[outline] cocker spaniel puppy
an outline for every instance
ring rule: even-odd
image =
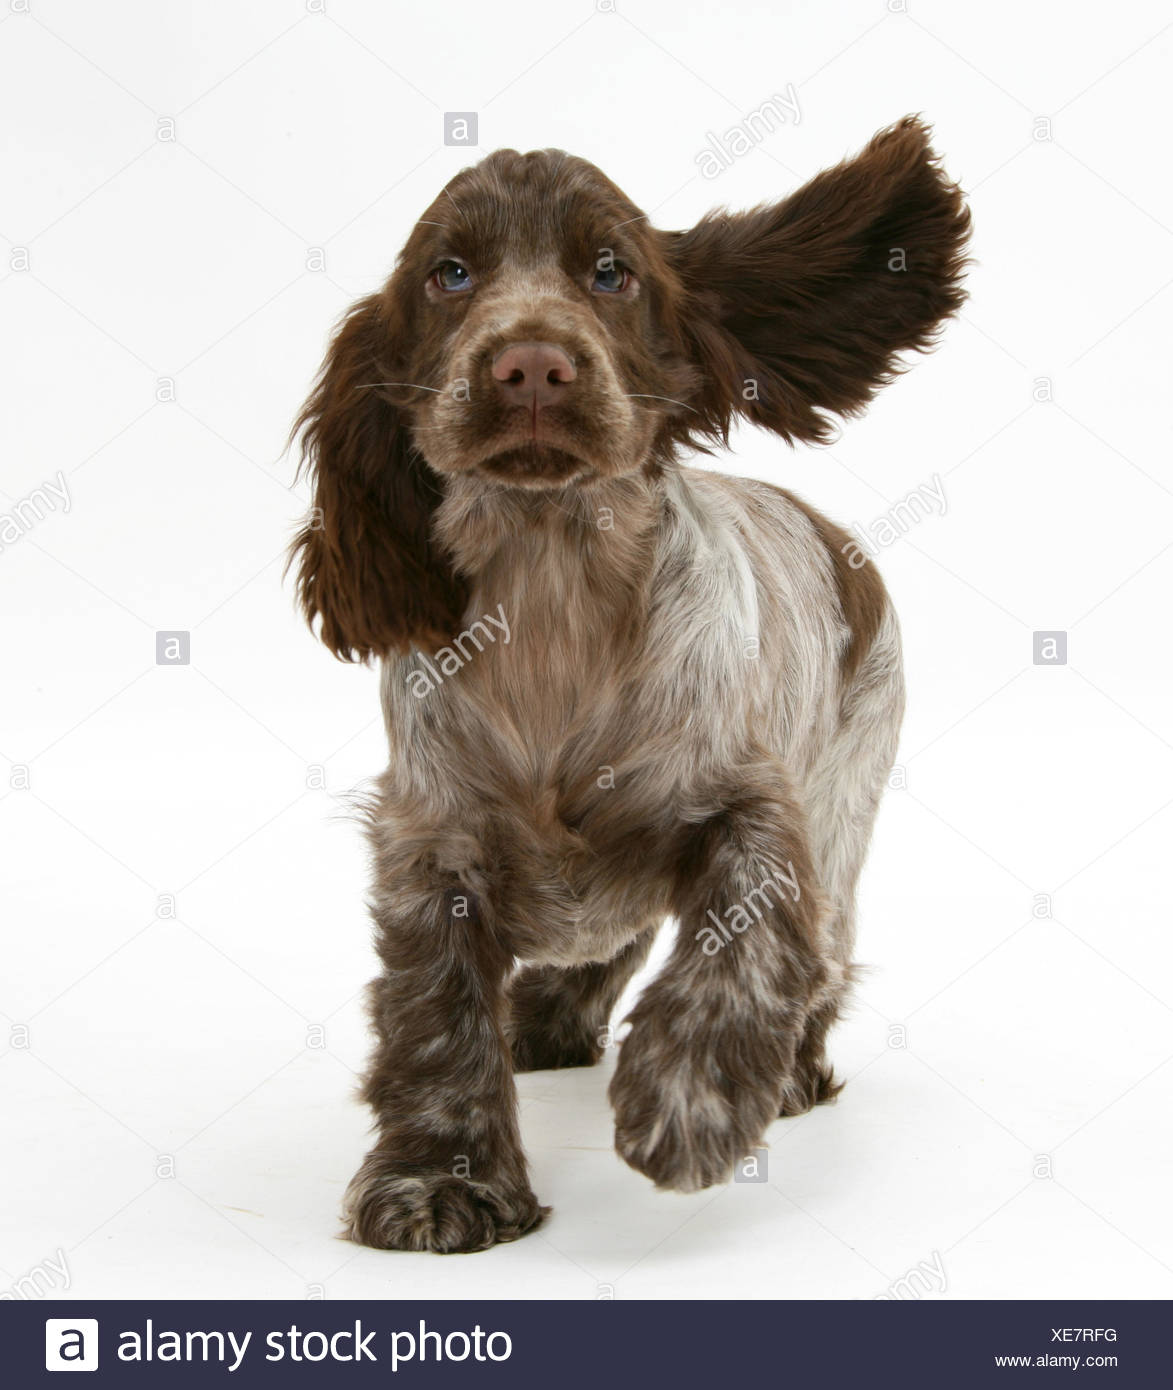
[[[595,166],[557,151],[498,151],[453,179],[414,227],[389,281],[346,314],[298,424],[315,505],[293,548],[303,611],[338,658],[382,661],[381,695],[391,753],[369,811],[380,975],[370,990],[376,1048],[365,1086],[378,1137],[347,1191],[345,1221],[351,1238],[376,1247],[468,1252],[520,1237],[543,1221],[519,1138],[513,1071],[591,1065],[602,1055],[611,1010],[669,914],[679,923],[672,955],[635,1006],[610,1088],[619,1155],[661,1187],[689,1191],[724,1182],[776,1117],[798,1114],[837,1093],[824,1046],[850,983],[855,886],[896,744],[903,697],[898,627],[879,575],[842,530],[784,489],[687,467],[681,453],[723,444],[737,415],[792,441],[824,441],[836,416],[854,415],[959,306],[969,215],[912,117],[775,205],[707,215],[688,232],[660,232]]]

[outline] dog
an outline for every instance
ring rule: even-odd
[[[781,201],[744,212],[713,211],[687,232],[660,231],[596,166],[558,151],[497,151],[453,178],[414,227],[387,283],[345,314],[294,430],[314,503],[291,549],[301,610],[337,658],[381,663],[381,700],[391,753],[365,813],[375,869],[371,905],[382,971],[369,993],[376,1049],[363,1088],[377,1134],[344,1199],[345,1234],[373,1248],[478,1251],[534,1231],[548,1214],[531,1189],[518,1126],[514,1071],[592,1065],[603,1055],[611,1013],[667,917],[679,924],[670,958],[637,1000],[610,1085],[619,1155],[660,1187],[690,1192],[726,1181],[771,1123],[836,1096],[824,1045],[851,983],[856,883],[895,750],[904,701],[898,626],[880,577],[843,530],[784,489],[686,466],[681,455],[723,448],[738,417],[794,442],[821,442],[903,369],[902,352],[927,349],[960,305],[970,216],[918,117],[906,117]]]

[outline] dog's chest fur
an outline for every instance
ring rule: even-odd
[[[481,508],[479,534],[471,506],[457,497],[451,517],[466,553],[459,557],[475,576],[465,628],[483,618],[478,644],[460,643],[468,657],[426,688],[416,674],[425,665],[438,669],[436,652],[419,652],[385,665],[383,706],[395,754],[385,786],[386,815],[403,825],[458,823],[508,850],[547,897],[546,945],[556,958],[596,958],[638,914],[662,911],[657,885],[649,880],[645,902],[632,892],[631,849],[645,836],[651,846],[670,833],[669,808],[704,803],[712,788],[748,759],[788,750],[799,767],[831,715],[826,674],[834,665],[835,629],[802,629],[789,601],[787,571],[810,572],[809,555],[786,554],[802,523],[780,515],[766,555],[743,530],[747,504],[724,478],[692,473],[576,497],[573,514],[551,499],[511,499],[506,514]],[[806,678],[782,680],[782,668],[792,662]],[[721,719],[697,720],[696,709],[720,709]]]
[[[485,520],[479,537],[466,512],[458,518],[463,561],[474,577],[465,630],[479,621],[478,642],[463,641],[451,675],[425,689],[410,678],[422,665],[437,669],[437,653],[417,653],[389,665],[384,690],[391,739],[431,745],[438,756],[428,780],[453,776],[493,803],[528,786],[536,796],[553,789],[583,811],[584,776],[593,785],[666,741],[674,748],[679,777],[690,777],[746,736],[745,715],[760,687],[759,587],[730,519],[708,512],[680,479],[666,486],[614,488],[571,498],[535,498]],[[730,715],[718,725],[696,720],[697,700],[709,701]],[[479,784],[478,766],[490,767],[498,787]]]

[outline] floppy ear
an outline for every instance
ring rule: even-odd
[[[320,638],[339,659],[362,661],[434,639],[442,643],[458,627],[465,600],[464,587],[431,536],[431,517],[443,494],[409,439],[394,405],[376,385],[387,381],[387,359],[393,338],[386,292],[363,299],[350,310],[333,338],[317,382],[294,427],[302,442],[301,470],[311,475],[314,487],[311,516],[291,546],[289,563],[298,562],[298,597],[308,622],[320,621]]]
[[[937,166],[925,125],[912,116],[875,135],[860,155],[822,173],[781,202],[738,214],[714,212],[688,232],[670,234],[665,251],[686,286],[682,322],[704,379],[698,404],[710,433],[724,437],[737,412],[791,440],[825,441],[834,430],[825,413],[854,414],[899,371],[898,353],[931,347],[935,329],[965,301],[960,281],[971,218],[960,193]]]

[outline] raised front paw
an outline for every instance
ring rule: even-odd
[[[779,1087],[765,1075],[746,1073],[746,1047],[731,1047],[729,1039],[711,1039],[707,1047],[696,1037],[671,1041],[656,1020],[646,1017],[635,1025],[624,1043],[609,1093],[616,1116],[616,1150],[630,1166],[652,1179],[658,1187],[685,1192],[695,1191],[731,1180],[736,1164],[760,1143],[767,1125],[779,1114]]]
[[[463,1253],[485,1250],[496,1244],[516,1240],[539,1226],[551,1209],[541,1206],[529,1188],[510,1191],[443,1172],[406,1173],[387,1155],[375,1150],[368,1156],[347,1189],[343,1213],[346,1235],[356,1242],[381,1249]]]

